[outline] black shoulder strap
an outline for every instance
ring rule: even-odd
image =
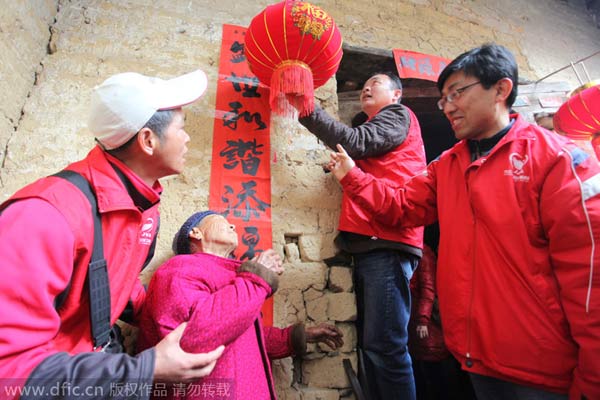
[[[94,241],[91,259],[88,266],[87,281],[89,289],[89,301],[91,325],[91,332],[95,348],[105,346],[110,340],[110,313],[111,309],[110,288],[107,270],[107,264],[103,252],[103,239],[100,213],[98,209],[96,197],[87,179],[78,173],[70,170],[63,170],[53,175],[65,179],[80,189],[83,194],[88,198],[91,206],[92,215],[94,222]],[[66,297],[69,287],[59,295],[58,304],[62,303]]]

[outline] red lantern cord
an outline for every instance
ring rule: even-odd
[[[274,113],[290,116],[297,110],[300,116],[309,115],[314,109],[314,90],[327,82],[337,71],[342,55],[342,42],[341,35],[331,17],[318,7],[306,2],[294,0],[285,0],[274,5],[269,6],[253,19],[246,33],[245,53],[250,69],[262,83],[270,87],[270,105]]]

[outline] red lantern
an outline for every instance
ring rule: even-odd
[[[341,35],[332,18],[320,8],[309,3],[295,0],[284,0],[265,9],[252,19],[245,36],[245,51],[250,69],[262,83],[270,87],[270,105],[274,113],[291,116],[296,109],[302,117],[308,115],[314,110],[314,89],[320,87],[337,72],[342,55],[342,40]]]
[[[596,85],[580,91],[576,91],[558,110],[555,114],[553,119],[554,123],[554,128],[557,132],[570,138],[576,141],[581,140],[592,141],[596,157],[600,159],[600,148],[598,145],[600,133],[600,85]]]

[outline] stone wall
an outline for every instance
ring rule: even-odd
[[[187,108],[187,129],[192,138],[184,174],[164,180],[161,233],[153,268],[170,256],[170,239],[186,216],[207,206],[216,84],[222,23],[246,26],[270,1],[241,2],[236,0],[32,0],[5,4],[0,19],[0,73],[3,96],[0,100],[0,200],[6,199],[19,187],[84,156],[94,144],[85,126],[90,89],[113,73],[131,71],[168,78],[201,67],[208,75],[210,83],[207,93],[200,101]],[[349,358],[356,367],[356,335],[353,322],[356,312],[350,268],[328,267],[321,260],[333,255],[341,192],[335,180],[320,167],[329,158],[325,147],[296,123],[274,118],[271,127],[272,163],[272,210],[274,247],[285,256],[286,271],[275,301],[275,322],[279,327],[302,320],[310,324],[325,321],[333,322],[345,332],[346,346],[335,353],[313,346],[305,359],[276,361],[274,368],[280,399],[335,399],[352,397],[342,366],[342,358]],[[385,49],[402,48],[451,58],[484,42],[495,41],[513,49],[524,75],[534,80],[598,49],[600,32],[584,12],[561,1],[471,0],[321,0],[313,2],[333,15],[347,44]],[[337,113],[336,83],[333,79],[316,93],[318,99],[333,115]],[[600,78],[600,61],[591,59],[586,65],[591,73]],[[556,77],[575,86],[579,83],[567,70]],[[148,280],[151,270],[141,278]]]
[[[23,110],[37,81],[38,74],[43,70],[51,34],[51,30],[57,10],[58,0],[41,0],[36,2],[4,2],[0,16],[0,89],[1,94],[0,101],[0,167],[4,167],[6,152],[12,138],[19,134],[18,129],[22,116]],[[0,188],[4,185],[5,174],[0,171]]]

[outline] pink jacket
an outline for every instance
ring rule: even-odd
[[[222,394],[228,392],[229,399],[252,400],[275,399],[275,394],[269,358],[280,358],[292,355],[291,336],[292,326],[285,329],[263,327],[260,312],[263,302],[272,294],[270,286],[261,278],[249,272],[237,272],[242,262],[208,254],[177,255],[158,268],[151,279],[141,319],[138,346],[142,350],[153,345],[183,322],[188,324],[181,340],[183,350],[196,353],[210,351],[222,344],[227,347],[210,375],[187,386],[183,391],[175,392],[173,387],[167,389],[167,398],[208,399],[206,389],[218,387]]]
[[[389,187],[357,168],[350,171],[342,181],[344,192],[380,220],[399,226],[427,225],[439,219],[440,231],[437,277],[438,295],[446,345],[467,371],[565,393],[570,389],[573,399],[579,390],[590,399],[600,399],[600,165],[565,138],[528,123],[519,116],[511,115],[517,120],[489,154],[472,162],[466,141],[461,141],[428,166],[427,172],[412,179],[402,188]]]

